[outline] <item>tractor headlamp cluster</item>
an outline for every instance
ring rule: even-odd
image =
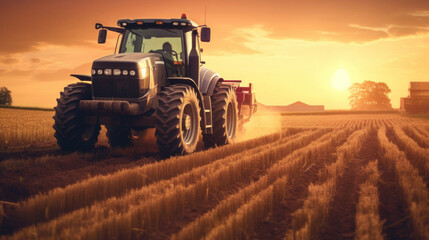
[[[116,76],[128,76],[126,75],[135,76],[136,74],[136,70],[132,70],[122,69],[124,70],[118,69],[113,69],[107,68],[105,69],[92,69],[92,72],[91,70],[92,75],[102,75],[109,76],[113,75]]]

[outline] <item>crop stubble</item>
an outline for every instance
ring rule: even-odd
[[[70,185],[44,192],[19,202],[17,206],[2,205],[1,210],[3,226],[9,226],[2,238],[10,239],[60,238],[65,239],[137,239],[141,238],[160,239],[325,239],[392,239],[396,237],[416,239],[429,239],[429,203],[427,181],[427,142],[429,125],[425,121],[410,119],[395,115],[377,115],[335,116],[282,116],[276,133],[223,147],[125,169],[102,176],[91,177]]]

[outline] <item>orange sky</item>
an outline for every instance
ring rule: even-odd
[[[75,80],[67,76],[71,73],[89,74],[91,62],[96,58],[113,53],[115,38],[111,32],[107,45],[96,45],[97,32],[94,28],[94,22],[115,26],[118,18],[164,18],[179,17],[182,12],[186,12],[189,18],[201,24],[204,20],[204,6],[207,5],[207,23],[212,29],[212,42],[202,44],[206,66],[218,72],[226,79],[239,79],[254,83],[258,101],[272,105],[286,105],[298,100],[311,104],[324,104],[327,109],[348,109],[348,92],[334,88],[330,82],[338,69],[346,69],[353,83],[369,80],[386,82],[393,92],[389,95],[395,108],[399,106],[399,98],[407,95],[408,81],[429,81],[429,0],[362,0],[358,1],[340,0],[286,0],[264,1],[245,0],[231,1],[222,0],[216,1],[203,0],[197,1],[105,1],[1,0],[0,7],[0,86],[7,86],[12,92],[14,105],[52,107],[62,88]]]

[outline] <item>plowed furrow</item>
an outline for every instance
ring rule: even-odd
[[[51,234],[54,228],[56,232],[68,233],[70,230],[61,230],[65,228],[71,228],[78,232],[82,226],[93,223],[94,227],[83,232],[81,236],[85,236],[89,237],[101,232],[105,226],[113,224],[111,220],[117,218],[116,216],[121,215],[120,219],[127,219],[135,217],[143,217],[148,225],[140,226],[146,229],[157,229],[160,223],[157,221],[166,221],[175,215],[176,211],[182,212],[184,204],[194,203],[199,199],[203,200],[207,198],[208,190],[213,191],[221,190],[242,179],[243,176],[247,176],[255,170],[262,170],[267,167],[283,154],[287,154],[295,148],[300,148],[311,142],[316,137],[323,135],[328,131],[322,129],[315,132],[306,134],[276,146],[269,147],[264,150],[260,149],[246,158],[236,155],[226,158],[228,161],[213,162],[210,167],[202,167],[184,175],[191,181],[189,185],[182,184],[183,180],[179,180],[180,176],[170,181],[165,180],[133,192],[122,198],[109,200],[92,206],[88,209],[84,209],[68,215],[52,223],[48,223],[37,229],[40,234]],[[131,227],[135,225],[139,226],[140,222],[134,222],[128,229],[121,229],[125,231],[130,231]],[[28,228],[23,230],[21,234],[28,234]],[[103,209],[112,209],[106,214]],[[67,234],[60,237],[68,238]],[[160,215],[163,219],[158,219]],[[174,202],[173,206],[169,205]]]
[[[320,171],[318,180],[316,183],[309,186],[309,193],[302,207],[292,214],[293,219],[292,221],[291,228],[286,234],[285,239],[318,239],[325,226],[328,217],[330,213],[330,204],[335,196],[338,180],[344,175],[346,167],[350,164],[351,159],[359,152],[362,147],[364,140],[368,137],[369,129],[361,129],[352,134],[342,146],[337,149],[337,158],[335,162],[327,166]]]
[[[268,170],[268,173],[259,180],[238,192],[219,204],[214,210],[205,214],[184,228],[176,237],[178,239],[199,239],[207,234],[206,238],[211,239],[239,239],[245,236],[254,225],[261,217],[266,214],[274,200],[283,198],[283,193],[289,178],[291,179],[301,172],[302,164],[311,163],[316,160],[318,156],[327,154],[331,146],[336,142],[334,139],[340,139],[350,131],[346,129],[328,135],[312,143],[311,146],[301,149],[280,161]]]
[[[429,187],[429,150],[421,147],[400,128],[398,127],[387,128],[387,133],[389,140],[396,144],[399,148],[399,150],[404,152],[409,160],[411,164],[413,164],[419,172],[419,175],[423,177],[424,182],[425,182],[427,187]]]
[[[378,144],[377,140],[376,131],[372,130],[369,136],[365,141],[361,149],[358,154],[350,159],[346,165],[344,174],[336,181],[338,181],[333,200],[331,201],[329,213],[324,229],[321,234],[320,239],[354,239],[355,225],[356,205],[358,201],[359,190],[359,186],[362,182],[362,168],[370,161],[377,159]]]
[[[149,164],[143,166],[116,172],[110,175],[91,178],[82,182],[65,187],[53,190],[46,194],[36,196],[24,202],[13,212],[8,213],[18,219],[17,226],[22,226],[52,219],[65,213],[90,205],[96,201],[103,200],[113,196],[119,197],[128,191],[142,187],[164,179],[168,179],[187,172],[197,167],[206,165],[231,155],[237,154],[263,146],[268,146],[276,141],[283,141],[284,139],[293,138],[295,134],[300,132],[300,129],[288,129],[280,133],[271,135],[237,144],[232,147],[232,145],[193,154],[186,156],[172,158],[166,161]]]
[[[388,208],[387,211],[397,210],[398,215],[403,218],[396,219],[399,217],[388,215],[386,220],[391,222],[390,226],[386,221],[386,230],[395,229],[394,233],[388,233],[391,237],[398,236],[409,239],[409,238],[418,239],[429,239],[429,223],[428,219],[429,213],[429,194],[422,177],[419,176],[418,171],[410,162],[407,158],[404,152],[400,151],[396,145],[389,141],[386,135],[386,129],[382,128],[378,132],[378,137],[383,158],[387,169],[391,168],[393,171],[391,178],[397,181],[391,185],[395,187],[397,186],[401,189],[395,192],[399,194],[398,196],[394,195],[395,191],[383,192],[390,198],[395,198],[399,199],[396,205],[391,206],[387,205],[382,206]],[[405,223],[411,223],[407,226],[412,228],[408,234]],[[393,218],[398,221],[392,221],[388,218]],[[398,225],[403,227],[399,229]],[[380,213],[384,213],[382,209]],[[405,201],[400,201],[402,199]]]
[[[326,156],[319,156],[316,161],[312,161],[311,165],[308,164],[301,166],[301,174],[289,181],[289,188],[285,188],[285,197],[275,204],[270,212],[262,219],[256,223],[254,231],[249,234],[251,239],[270,239],[274,240],[283,238],[291,224],[292,219],[291,214],[302,207],[304,202],[308,195],[308,187],[311,182],[315,182],[317,179],[319,170],[334,160],[331,153]]]

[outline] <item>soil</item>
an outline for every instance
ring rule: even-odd
[[[283,201],[275,205],[273,209],[266,218],[262,219],[255,227],[253,233],[251,233],[251,239],[270,239],[274,240],[283,238],[289,229],[288,226],[290,226],[292,222],[292,218],[291,214],[302,207],[304,202],[308,195],[308,186],[312,183],[317,181],[319,170],[328,164],[333,162],[336,157],[325,157],[320,159],[311,168],[305,169],[306,171],[297,178],[293,179],[291,183],[291,188],[287,190],[285,195],[286,197]]]
[[[338,179],[335,196],[330,205],[329,215],[325,225],[325,229],[321,232],[320,239],[354,239],[354,236],[356,224],[355,220],[357,203],[359,198],[359,185],[363,183],[362,174],[362,170],[369,162],[377,159],[378,145],[376,131],[372,131],[357,156],[351,159],[346,165],[344,175]]]
[[[333,151],[330,156],[321,156],[315,164],[303,170],[305,171],[298,177],[292,180],[291,188],[287,190],[285,199],[281,202],[274,205],[273,210],[269,213],[267,217],[263,219],[255,226],[254,230],[250,235],[250,239],[283,239],[292,223],[292,216],[291,214],[302,207],[304,202],[308,195],[308,187],[311,183],[315,183],[317,180],[319,171],[327,165],[335,161],[336,156]],[[345,142],[346,139],[338,139],[338,146]]]
[[[383,225],[383,234],[386,239],[412,239],[410,228],[411,224],[409,218],[410,214],[405,201],[403,192],[401,188],[392,163],[380,157],[379,166],[379,170],[381,174],[378,186],[380,206],[380,218],[385,221]],[[391,142],[393,138],[391,131],[387,131],[387,136]]]
[[[82,154],[82,153],[65,154],[63,153],[58,155],[46,156],[47,161],[40,163],[29,163],[17,169],[0,171],[0,201],[17,202],[39,193],[44,193],[54,188],[66,186],[96,175],[103,175],[115,172],[121,169],[131,168],[160,160],[160,156],[155,150],[133,155],[133,147],[126,150],[113,150],[109,148],[102,146],[95,149],[94,152]],[[129,154],[122,154],[124,151]]]

